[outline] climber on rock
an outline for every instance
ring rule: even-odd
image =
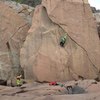
[[[66,36],[62,36],[60,40],[60,43],[61,47],[64,47],[64,45],[66,41]]]

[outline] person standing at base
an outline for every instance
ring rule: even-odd
[[[16,85],[19,86],[17,87],[22,86],[22,80],[21,79],[22,75],[20,75],[16,77]]]

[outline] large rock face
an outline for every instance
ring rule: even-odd
[[[13,71],[16,75],[17,74],[19,70],[17,69],[20,69],[20,65],[19,56],[20,48],[21,48],[27,34],[27,32],[29,28],[29,26],[27,22],[22,18],[12,9],[8,6],[4,4],[4,3],[0,1],[0,79],[4,79],[6,80],[10,78]]]
[[[43,82],[44,81],[63,81],[67,80],[78,79],[79,76],[86,78],[95,78],[100,76],[99,72],[100,68],[100,60],[99,62],[100,56],[100,43],[96,28],[96,24],[93,18],[93,16],[89,5],[87,1],[88,0],[71,0],[73,1],[67,0],[43,0],[42,5],[36,7],[33,18],[33,23],[31,28],[29,31],[30,34],[27,37],[23,47],[21,50],[20,57],[21,65],[24,69],[26,78],[28,78]],[[65,33],[67,37],[67,40],[64,48],[62,48],[59,44],[60,37],[64,35]]]

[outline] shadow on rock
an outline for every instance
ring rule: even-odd
[[[7,81],[5,80],[0,79],[0,85],[8,86],[7,85]]]
[[[72,89],[72,91],[70,91],[72,95],[73,94],[81,94],[86,93],[85,89],[76,85],[76,87],[75,85]]]

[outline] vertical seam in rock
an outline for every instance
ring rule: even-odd
[[[98,73],[98,70],[96,66],[91,60],[87,52],[84,47],[83,47],[79,44],[73,39],[68,35],[71,39],[73,41],[86,52],[86,54],[89,60],[93,66],[97,71]]]

